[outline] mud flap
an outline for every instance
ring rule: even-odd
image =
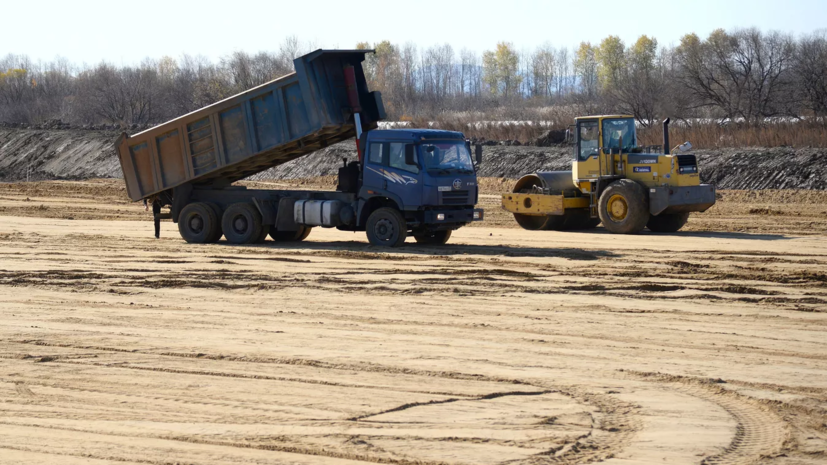
[[[275,222],[276,230],[281,231],[298,231],[300,227],[295,221],[294,214],[294,206],[296,199],[294,198],[287,197],[279,199],[279,203]]]

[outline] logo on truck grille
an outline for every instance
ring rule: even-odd
[[[455,179],[452,184],[454,189],[457,190],[461,189],[462,185],[462,183],[460,179]]]

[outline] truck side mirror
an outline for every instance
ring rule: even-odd
[[[475,157],[477,165],[481,164],[482,160],[482,156],[483,150],[482,145],[476,145],[475,148]]]
[[[414,146],[413,144],[406,144],[405,147],[405,164],[408,165],[416,165]]]

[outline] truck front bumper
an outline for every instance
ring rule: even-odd
[[[424,223],[428,225],[434,225],[456,223],[468,223],[478,221],[482,221],[484,217],[484,209],[464,209],[462,210],[428,210],[424,212]]]
[[[678,213],[691,212],[702,212],[707,210],[715,203],[716,197],[716,191],[714,186],[707,184],[702,184],[698,186],[672,187],[658,187],[649,189],[649,199],[650,213],[654,215]]]

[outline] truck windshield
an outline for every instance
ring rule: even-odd
[[[432,170],[452,172],[468,172],[473,173],[474,169],[470,154],[464,142],[436,142],[432,143],[422,143],[420,147],[424,165],[429,171]]]
[[[617,149],[620,147],[620,141],[622,138],[622,151],[625,152],[629,151],[636,146],[635,127],[635,123],[633,118],[626,118],[622,119],[607,119],[603,120],[603,146],[604,150]]]

